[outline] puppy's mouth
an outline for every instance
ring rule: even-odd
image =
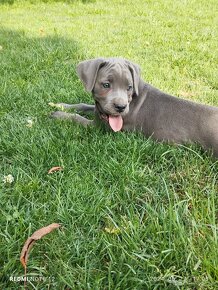
[[[123,119],[121,115],[115,115],[117,116],[111,115],[109,115],[100,113],[100,115],[101,119],[109,123],[109,124],[111,128],[114,132],[117,132],[121,130],[123,126]]]
[[[104,111],[98,101],[95,101],[96,105],[96,107],[99,113],[100,119],[108,123],[111,128],[114,132],[117,132],[121,130],[123,126],[123,121],[122,114],[118,113],[116,114]]]

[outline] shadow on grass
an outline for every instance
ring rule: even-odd
[[[75,68],[78,63],[85,58],[79,45],[75,40],[63,38],[57,35],[51,36],[43,36],[43,32],[38,31],[40,37],[29,37],[22,31],[18,32],[6,30],[0,28],[1,50],[1,62],[0,71],[1,79],[0,86],[2,91],[2,95],[0,99],[1,113],[8,113],[12,112],[20,113],[24,115],[37,114],[48,111],[47,104],[50,101],[77,101],[78,91],[83,88],[79,80]]]
[[[68,4],[76,2],[81,2],[85,4],[90,3],[94,3],[97,1],[95,0],[41,0],[42,3],[48,3],[57,2],[55,3],[59,2],[68,3]],[[12,5],[17,2],[19,1],[15,0],[0,0],[0,5],[3,4],[7,4]],[[39,2],[38,0],[30,0],[29,2],[33,4],[35,4]]]
[[[79,87],[82,87],[76,74],[75,67],[80,60],[84,58],[79,45],[76,41],[58,36],[49,36],[29,37],[23,31],[17,32],[0,28],[0,43],[1,47],[0,54],[1,61],[0,70],[0,90],[1,94],[0,99],[0,126],[6,134],[1,138],[0,151],[0,155],[7,156],[15,156],[17,148],[16,140],[12,138],[14,149],[8,147],[7,134],[12,128],[13,132],[19,136],[19,127],[22,121],[25,116],[39,116],[40,121],[44,114],[44,121],[48,122],[49,105],[46,105],[55,95],[59,99],[71,96],[75,92],[76,96]],[[19,276],[23,271],[18,258],[18,251],[23,243],[24,237],[28,235],[25,227],[21,235],[15,231],[14,225],[9,227],[11,254],[8,256],[7,250],[1,252],[1,260],[2,270],[0,276],[0,288],[17,289],[22,288],[18,283],[10,282],[10,276]],[[5,229],[7,221],[3,220],[1,224]],[[17,253],[14,257],[13,253]]]
[[[17,0],[0,0],[0,5],[3,4],[7,4],[11,5],[15,3],[14,2]]]

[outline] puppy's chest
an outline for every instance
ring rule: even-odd
[[[134,115],[131,111],[131,109],[127,115],[123,117],[123,125],[122,130],[132,131],[132,130],[136,129],[137,120],[135,114]]]

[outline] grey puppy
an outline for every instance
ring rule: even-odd
[[[77,114],[72,114],[60,111],[53,112],[52,116],[56,118],[66,119],[70,119],[85,125],[89,125],[94,123],[98,120],[106,123],[115,131],[126,130],[131,131],[135,130],[143,132],[146,137],[151,136],[156,140],[176,143],[197,142],[207,149],[212,149],[215,156],[218,157],[218,107],[204,105],[178,98],[165,93],[144,82],[140,76],[140,67],[136,64],[121,58],[98,58],[81,62],[77,67],[77,72],[87,91],[92,93],[95,101],[95,105],[78,104],[71,105],[62,103],[56,105],[84,112],[95,112],[96,117],[94,121],[89,120]]]

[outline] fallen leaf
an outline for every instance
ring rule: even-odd
[[[48,175],[49,174],[53,173],[57,171],[63,170],[63,168],[59,166],[55,166],[57,167],[53,167],[48,171]]]
[[[55,229],[60,227],[60,224],[56,223],[53,223],[45,227],[41,228],[33,233],[26,241],[22,249],[20,257],[20,260],[24,268],[26,269],[27,262],[28,258],[28,255],[32,247],[35,242],[35,241],[40,239],[45,235],[49,233]]]
[[[109,228],[110,227],[106,227],[104,228],[105,232],[112,234],[116,234],[116,235],[121,233],[121,232],[120,228],[111,227]]]

